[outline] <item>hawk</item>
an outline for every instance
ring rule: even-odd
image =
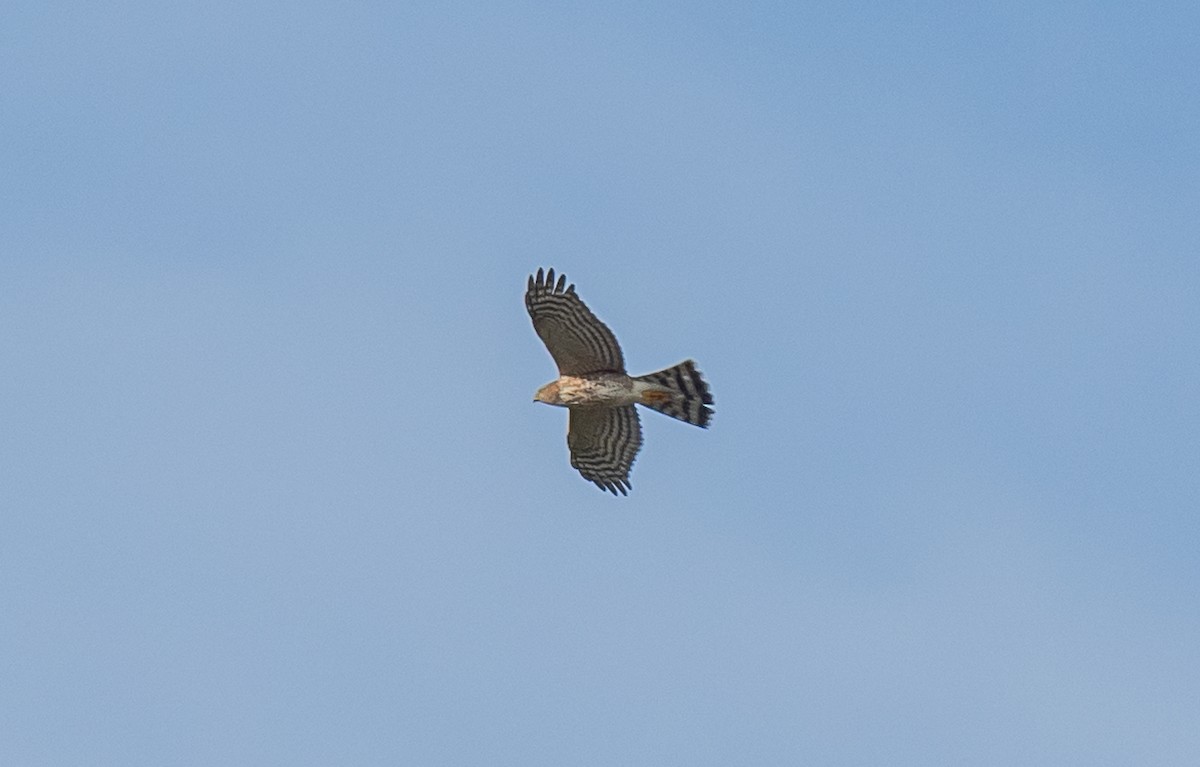
[[[535,329],[557,365],[560,377],[537,390],[533,401],[569,408],[568,444],[571,463],[585,479],[610,492],[626,495],[631,488],[629,474],[642,441],[639,417],[634,404],[642,404],[674,418],[706,428],[713,413],[713,400],[707,385],[691,359],[657,372],[634,377],[626,373],[622,352],[611,330],[588,309],[564,276],[540,269],[528,279],[525,301]]]

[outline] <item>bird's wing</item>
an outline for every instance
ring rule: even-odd
[[[631,488],[629,474],[642,442],[639,417],[634,405],[613,408],[597,407],[570,409],[568,440],[572,465],[586,479],[614,494],[626,495]]]
[[[535,329],[555,361],[561,375],[578,375],[600,372],[625,372],[623,356],[617,340],[609,328],[593,314],[575,292],[575,286],[567,284],[565,275],[560,275],[556,282],[553,268],[545,273],[539,268],[537,274],[529,277],[525,301]]]

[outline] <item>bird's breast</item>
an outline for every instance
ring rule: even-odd
[[[620,406],[630,404],[638,400],[630,377],[616,374],[601,374],[596,376],[564,376],[559,379],[559,395],[563,404],[570,406]]]

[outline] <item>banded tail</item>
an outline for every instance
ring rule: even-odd
[[[638,381],[652,386],[641,393],[641,403],[666,415],[706,429],[714,411],[712,407],[713,399],[707,384],[691,359],[670,368],[634,378]]]

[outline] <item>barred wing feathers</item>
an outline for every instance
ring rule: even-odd
[[[544,272],[540,267],[535,276],[529,277],[525,301],[535,329],[553,358],[561,375],[580,375],[599,372],[625,372],[624,360],[619,344],[610,329],[593,314],[575,292],[575,286],[567,283],[565,275],[559,275],[556,282],[554,269]]]
[[[568,439],[572,465],[585,479],[614,494],[626,495],[631,488],[629,475],[642,441],[639,417],[634,405],[612,408],[570,408]]]

